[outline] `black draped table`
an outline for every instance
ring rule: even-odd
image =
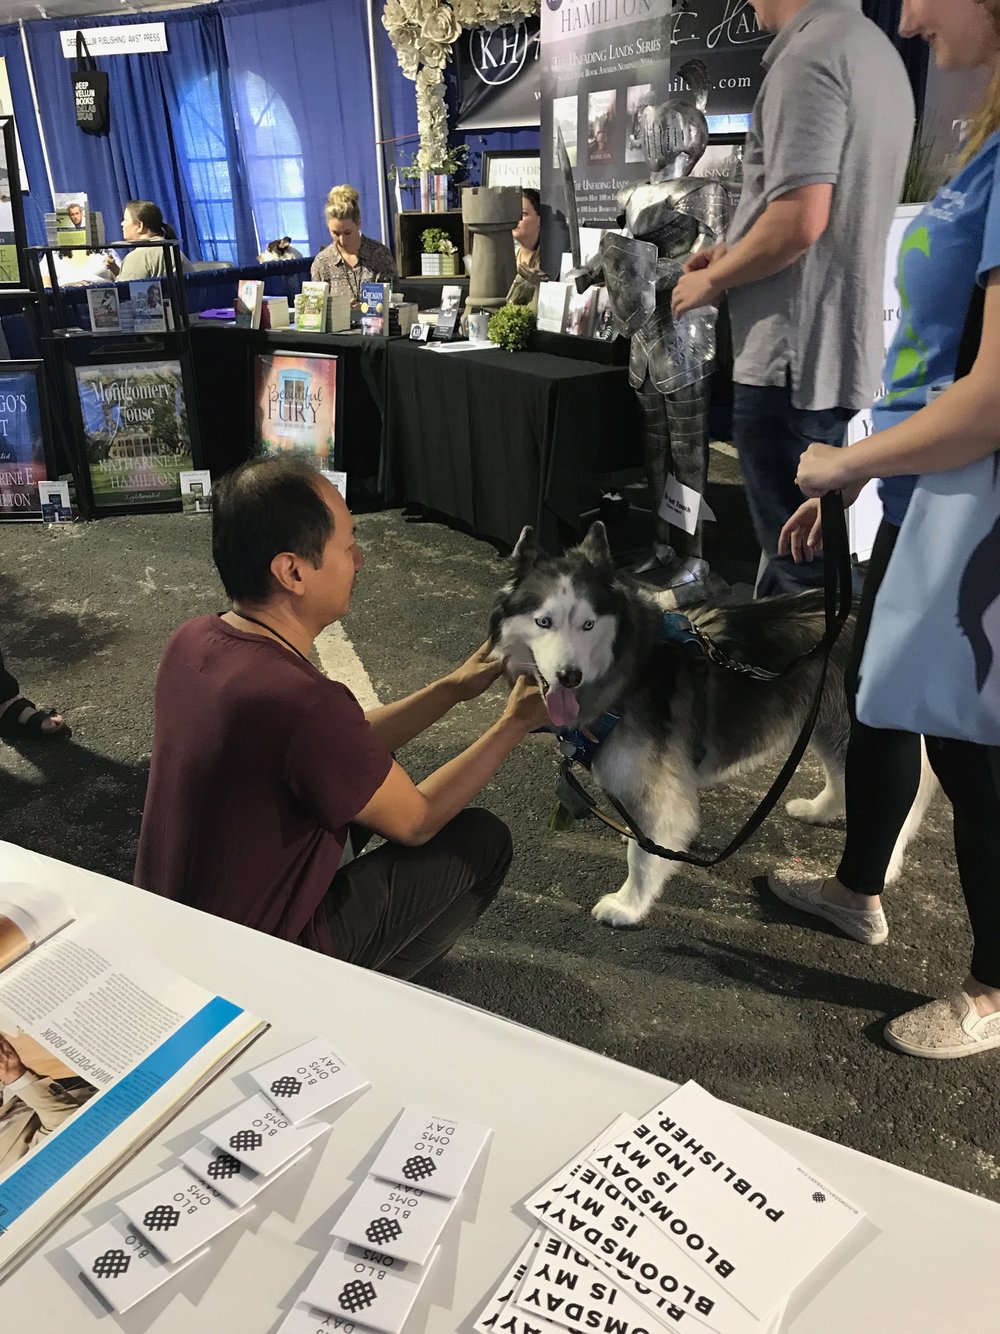
[[[627,369],[536,352],[507,353],[501,350],[438,352],[416,343],[393,341],[388,362],[384,492],[388,503],[411,503],[460,521],[475,535],[512,546],[525,523],[534,526],[544,544],[556,549],[568,530],[579,531],[580,517],[596,496],[591,475],[626,468],[637,463],[638,411],[636,396],[628,384]]]
[[[202,446],[206,466],[218,477],[251,454],[254,440],[254,354],[282,351],[336,354],[342,362],[337,378],[344,405],[335,451],[337,467],[347,471],[351,504],[370,500],[378,491],[383,450],[385,383],[390,340],[362,336],[360,332],[339,334],[307,333],[285,328],[251,330],[212,320],[192,319],[190,332]]]

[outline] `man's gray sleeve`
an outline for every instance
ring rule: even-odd
[[[797,57],[789,53],[777,63],[768,82],[762,110],[762,130],[765,179],[763,201],[764,207],[787,193],[811,184],[836,183],[839,177],[848,120],[848,91],[832,65],[812,57]]]

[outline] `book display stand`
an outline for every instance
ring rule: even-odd
[[[88,285],[89,330],[71,325],[54,258],[61,251],[89,248],[41,246],[26,248],[27,267],[39,314],[41,348],[59,417],[66,423],[66,448],[75,481],[79,512],[86,517],[181,509],[180,472],[202,467],[186,299],[179,244],[175,241],[137,243],[115,242],[106,248],[119,253],[153,244],[162,251],[164,272],[152,278]]]

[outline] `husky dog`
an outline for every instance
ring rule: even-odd
[[[594,778],[605,791],[619,799],[651,840],[675,851],[687,851],[700,830],[699,790],[745,774],[765,763],[787,755],[805,720],[820,670],[819,660],[809,660],[781,680],[763,681],[706,662],[704,656],[662,636],[663,609],[635,583],[614,568],[604,525],[597,521],[580,546],[560,557],[548,557],[537,548],[531,528],[524,528],[512,556],[513,578],[499,591],[490,622],[490,644],[511,675],[533,675],[541,685],[553,731],[588,730],[608,711],[621,715],[591,762]],[[734,605],[685,608],[689,620],[732,659],[775,671],[816,644],[824,629],[823,597],[816,591]],[[844,762],[850,726],[842,685],[853,625],[849,622],[833,647],[827,681],[811,744],[825,771],[826,784],[816,798],[789,801],[787,813],[805,822],[826,823],[844,815]],[[627,877],[620,889],[598,900],[592,915],[611,926],[630,926],[642,921],[679,864],[644,852],[630,839]],[[896,846],[888,879],[898,876],[904,846],[918,824],[927,800],[918,799]]]

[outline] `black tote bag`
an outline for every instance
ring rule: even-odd
[[[99,69],[87,46],[82,32],[78,30],[76,34],[76,67],[71,76],[73,84],[76,121],[78,127],[88,133],[97,135],[107,133],[109,126],[109,98],[108,75]]]

